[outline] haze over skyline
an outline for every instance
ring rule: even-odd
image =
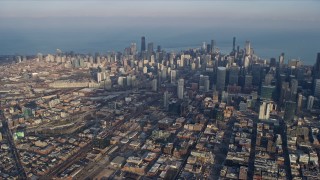
[[[119,42],[138,41],[140,36],[145,35],[148,41],[151,40],[162,45],[176,47],[189,47],[211,39],[217,39],[218,45],[231,43],[231,39],[234,35],[239,39],[238,44],[243,47],[244,40],[250,40],[254,44],[261,39],[274,39],[273,43],[257,42],[261,47],[282,50],[291,49],[294,53],[298,48],[304,48],[308,51],[308,57],[302,53],[307,53],[302,49],[300,56],[292,54],[295,58],[306,58],[314,61],[316,52],[320,50],[316,45],[320,37],[319,33],[320,27],[319,10],[320,6],[319,1],[259,1],[245,0],[221,1],[193,0],[183,1],[179,0],[167,1],[154,0],[150,1],[142,0],[122,0],[118,1],[110,0],[105,1],[97,0],[89,1],[83,0],[79,1],[69,0],[65,1],[59,0],[48,0],[44,1],[32,0],[23,1],[16,0],[12,1],[0,1],[0,33],[4,36],[0,37],[0,54],[24,53],[32,53],[38,51],[46,51],[53,50],[59,47],[66,50],[85,50],[86,46],[88,51],[99,51],[103,49],[114,50],[122,50],[126,45]],[[280,43],[282,35],[290,36],[289,40],[296,37],[296,42],[290,42],[288,46],[296,43],[295,47],[268,47],[272,44]],[[101,49],[90,47],[90,44],[100,44]],[[34,46],[34,50],[29,52],[31,48],[30,44]],[[97,38],[105,38],[103,42]],[[86,44],[80,48],[78,44]],[[278,54],[270,54],[270,56],[278,56]],[[108,45],[102,45],[106,40]],[[178,46],[176,41],[181,41]],[[291,55],[290,51],[285,53]],[[299,45],[300,41],[304,45]]]
[[[26,20],[38,19],[47,18],[53,19],[66,18],[104,18],[104,20],[112,22],[119,19],[115,25],[131,26],[137,23],[128,21],[135,18],[140,18],[153,19],[152,24],[153,26],[178,23],[179,25],[180,20],[200,20],[194,23],[198,25],[209,26],[209,23],[224,25],[236,24],[259,23],[254,25],[255,27],[286,28],[289,26],[294,26],[297,28],[315,28],[320,29],[320,19],[318,19],[320,3],[316,1],[243,1],[208,1],[204,0],[196,1],[192,0],[186,1],[177,0],[169,1],[152,0],[154,1],[137,0],[103,1],[99,0],[87,1],[63,1],[59,0],[49,1],[51,0],[43,1],[31,0],[23,1],[16,0],[12,1],[0,1],[0,18],[3,20],[12,20],[12,18],[20,18]],[[82,26],[86,25],[84,20]],[[268,22],[273,24],[266,24]]]

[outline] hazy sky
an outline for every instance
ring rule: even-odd
[[[217,46],[227,53],[231,50],[233,36],[237,36],[237,45],[243,46],[246,40],[252,41],[252,45],[258,54],[265,58],[277,57],[281,52],[285,52],[288,58],[301,58],[312,64],[319,49],[320,33],[320,0],[0,0],[0,54],[13,54],[17,53],[30,54],[40,52],[46,53],[54,51],[55,49],[72,50],[79,52],[105,52],[111,50],[122,50],[132,42],[139,42],[139,38],[143,35],[147,37],[147,42],[151,41],[161,45],[165,48],[173,48],[196,47],[205,41],[216,40]]]
[[[1,0],[0,3],[0,28],[26,27],[67,26],[103,26],[103,24],[107,24],[115,26],[140,26],[144,25],[149,26],[172,26],[195,27],[193,26],[207,27],[213,25],[227,27],[235,27],[244,28],[251,25],[255,28],[259,28],[278,29],[276,28],[320,29],[320,2],[308,0],[278,0],[235,0],[231,1],[213,0],[77,0]]]

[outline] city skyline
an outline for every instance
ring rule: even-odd
[[[30,179],[34,180],[69,179],[85,180],[98,179],[118,180],[123,179],[209,180],[222,179],[259,180],[263,179],[286,180],[319,179],[320,175],[320,18],[320,1],[212,0],[92,0],[0,0],[0,179]]]
[[[200,46],[202,42],[215,39],[219,48],[226,54],[232,47],[232,37],[238,37],[237,45],[242,46],[246,40],[250,40],[260,56],[267,59],[277,56],[284,51],[289,59],[300,59],[309,64],[313,64],[316,52],[320,50],[317,45],[320,40],[319,32],[320,28],[319,11],[320,3],[316,1],[253,1],[249,0],[231,1],[182,1],[178,0],[170,1],[162,1],[158,0],[150,1],[139,0],[105,1],[74,1],[39,1],[35,0],[21,1],[0,1],[0,34],[0,55],[11,55],[16,54],[29,55],[39,53],[51,53],[57,48],[67,51],[74,51],[79,53],[117,51],[121,51],[128,43],[136,42],[139,37],[144,35],[153,42],[171,50],[177,51]]]

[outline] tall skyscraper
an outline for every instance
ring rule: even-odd
[[[320,51],[317,55],[316,64],[314,66],[313,71],[313,75],[314,79],[320,79]]]
[[[314,100],[314,96],[309,96],[308,99],[307,105],[307,109],[310,110],[313,108]]]
[[[155,91],[155,93],[158,89],[158,83],[156,78],[152,80],[152,91]]]
[[[137,46],[136,43],[131,43],[130,50],[131,55],[136,55],[137,50]]]
[[[245,44],[245,51],[246,55],[251,55],[251,46],[250,41],[246,41]]]
[[[178,99],[183,99],[184,95],[184,79],[179,79],[178,82],[178,86],[177,91]]]
[[[176,74],[177,76],[176,70],[171,70],[171,73],[170,71],[171,75],[170,79],[172,84],[175,84],[176,82]]]
[[[204,76],[202,75],[200,75],[199,82],[199,90],[204,90]]]
[[[159,44],[157,47],[157,52],[161,52],[161,46]]]
[[[252,83],[253,79],[252,75],[247,75],[249,74],[245,75],[245,80],[244,85],[248,87],[248,86],[252,86]]]
[[[303,96],[300,92],[297,99],[297,113],[300,113],[302,109],[302,106]]]
[[[199,90],[206,92],[208,92],[210,88],[210,85],[209,76],[204,75],[200,75],[199,84]]]
[[[146,49],[146,45],[145,38],[143,35],[141,38],[141,52],[145,51]]]
[[[268,86],[261,86],[261,97],[259,98],[264,99],[271,100],[275,97],[275,93],[276,87],[274,86],[270,86],[270,85]]]
[[[240,70],[238,66],[231,66],[229,70],[229,85],[238,85],[239,73]]]
[[[281,54],[279,57],[279,64],[281,67],[284,63],[284,55],[286,54],[282,53]]]
[[[207,42],[203,42],[202,45],[202,50],[206,50],[206,46],[207,48],[206,43]]]
[[[150,61],[151,54],[152,55],[154,50],[153,47],[153,43],[151,42],[152,43],[148,43],[147,56]]]
[[[233,37],[233,52],[237,51],[236,50],[235,47],[236,41],[236,37]]]
[[[265,77],[264,85],[268,86],[271,85],[272,81],[274,78],[273,74],[267,74]]]
[[[206,51],[208,54],[211,53],[211,45],[209,44],[207,44]]]
[[[226,75],[226,67],[218,67],[217,72],[216,90],[219,91],[223,91],[225,87]]]
[[[290,84],[291,93],[294,97],[297,93],[298,87],[298,81],[295,79],[291,79]]]
[[[207,92],[209,91],[210,87],[210,83],[209,76],[204,76],[204,91]]]
[[[273,107],[273,103],[271,102],[263,101],[262,103],[261,101],[259,112],[259,119],[261,120],[265,120],[270,118],[270,112],[272,111]]]
[[[314,96],[318,98],[320,98],[320,79],[315,79],[314,82]]]
[[[270,58],[270,66],[272,67],[276,67],[276,63],[277,65],[276,60],[275,58],[274,58]]]
[[[184,67],[185,55],[183,53],[180,57],[180,65],[179,63],[180,67]]]
[[[245,68],[248,68],[250,64],[250,61],[249,56],[245,56],[243,60],[243,63],[242,63]]]
[[[296,107],[296,103],[292,101],[286,101],[285,104],[284,120],[285,122],[289,122],[294,120],[295,113]]]
[[[252,67],[252,72],[253,82],[252,82],[254,86],[260,86],[261,82],[261,65],[259,64],[253,64]]]
[[[211,53],[214,53],[215,49],[215,41],[213,40],[211,40],[211,46],[210,44],[211,48]]]
[[[169,69],[165,66],[164,66],[161,71],[161,80],[163,80],[163,81],[167,79],[167,69]]]

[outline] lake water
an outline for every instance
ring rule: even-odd
[[[320,32],[311,30],[295,31],[268,30],[254,29],[249,28],[237,30],[236,28],[199,28],[193,27],[189,28],[167,27],[140,27],[129,28],[113,27],[102,27],[97,28],[93,27],[77,28],[26,28],[22,27],[20,28],[0,28],[0,55],[10,55],[14,54],[27,55],[35,54],[39,52],[44,54],[49,53],[55,53],[57,47],[63,51],[72,51],[80,53],[93,53],[97,52],[104,53],[110,51],[121,51],[126,47],[130,46],[130,42],[136,42],[138,50],[140,47],[140,36],[146,36],[146,42],[154,42],[154,48],[158,45],[169,51],[177,51],[191,47],[200,47],[203,41],[209,43],[212,38],[216,41],[216,46],[224,53],[229,53],[232,49],[232,39],[234,35],[237,39],[236,44],[243,48],[246,40],[251,41],[251,46],[254,50],[256,54],[263,58],[278,57],[283,51],[287,60],[293,58],[302,60],[304,64],[314,64],[316,59],[316,55],[320,50]]]

